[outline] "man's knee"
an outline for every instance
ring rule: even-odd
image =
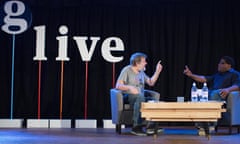
[[[209,100],[215,100],[220,101],[221,99],[220,95],[219,94],[220,90],[214,90],[210,92],[209,95]]]
[[[137,101],[141,102],[145,102],[145,97],[143,96],[139,96],[137,99]]]
[[[154,92],[153,95],[153,99],[158,101],[160,98],[160,93]]]
[[[144,102],[145,101],[145,97],[142,95],[131,95],[132,97],[131,96],[132,101],[138,102],[141,103],[139,102]]]
[[[145,97],[146,95],[147,99],[157,101],[159,101],[160,97],[160,93],[150,90],[145,90]]]

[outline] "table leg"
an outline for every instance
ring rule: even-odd
[[[210,122],[206,122],[204,128],[206,136],[208,139],[209,140],[210,140],[211,134],[210,128],[211,124]]]
[[[154,126],[155,124],[154,129],[154,136],[153,134],[154,139],[156,139],[158,135],[158,124],[155,123]]]

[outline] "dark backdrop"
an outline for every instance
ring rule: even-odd
[[[84,118],[85,62],[82,61],[75,42],[72,38],[74,36],[100,36],[101,38],[97,45],[92,59],[89,63],[88,82],[88,103],[87,118],[93,118],[99,120],[111,118],[109,90],[112,86],[112,64],[105,61],[101,55],[101,45],[104,39],[113,36],[121,38],[124,41],[125,51],[117,54],[124,56],[124,60],[115,64],[116,68],[115,70],[116,78],[119,75],[121,68],[129,63],[129,56],[134,52],[138,51],[145,52],[148,56],[147,74],[152,75],[154,71],[157,61],[161,59],[164,68],[155,86],[150,89],[161,92],[161,100],[168,101],[175,101],[177,96],[182,95],[188,100],[192,81],[182,74],[185,65],[188,65],[194,73],[203,74],[207,75],[216,72],[219,58],[224,55],[232,56],[236,61],[236,68],[238,71],[240,60],[239,56],[240,48],[240,11],[238,2],[233,0],[50,0],[25,0],[31,9],[33,15],[32,27],[22,34],[16,36],[15,63],[14,100],[14,118],[37,118],[37,98],[38,62],[33,60],[35,53],[35,33],[33,26],[46,25],[46,55],[48,60],[42,62],[41,109],[41,118],[59,118],[59,106],[60,78],[61,62],[54,60],[58,54],[58,47],[56,37],[60,35],[58,29],[60,25],[65,25],[69,27],[68,38],[68,54],[70,61],[64,63],[63,115],[63,118]],[[0,57],[0,118],[9,118],[10,114],[11,77],[12,41],[12,36],[0,31],[0,46],[1,50]]]

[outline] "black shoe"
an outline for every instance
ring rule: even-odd
[[[141,126],[135,126],[134,128],[133,126],[131,133],[138,136],[146,136],[146,133],[144,133]]]
[[[153,135],[155,133],[155,129],[153,128],[148,128],[147,127],[146,132],[148,135]],[[162,128],[158,128],[157,131],[157,133],[162,133],[164,130]]]
[[[156,127],[157,129],[157,133],[159,133],[163,132],[163,129],[162,128],[158,128],[158,123],[154,122],[154,123],[149,122],[147,127],[146,128],[146,133],[149,135],[153,135],[155,132]]]

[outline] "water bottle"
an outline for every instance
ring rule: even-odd
[[[191,90],[191,101],[193,102],[197,102],[198,101],[198,97],[196,84],[197,83],[193,82]]]
[[[204,83],[204,84],[202,88],[202,100],[200,100],[204,102],[208,101],[208,90],[207,83]]]

